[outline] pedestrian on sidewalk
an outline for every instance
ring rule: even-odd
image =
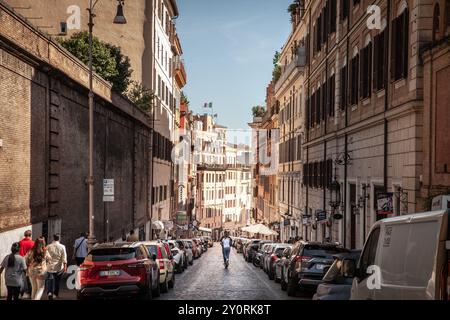
[[[62,277],[67,271],[67,258],[66,247],[60,243],[60,235],[56,233],[53,237],[53,242],[47,246],[47,251],[51,257],[51,261],[48,266],[47,283],[47,293],[49,300],[53,300],[53,298],[58,298],[59,295],[60,281]]]
[[[34,241],[32,239],[32,231],[27,229],[24,233],[24,237],[19,243],[20,247],[20,251],[19,254],[23,257],[25,257],[28,252],[32,249],[34,245]],[[21,291],[22,298],[29,298],[31,295],[31,283],[30,279],[25,272],[23,275],[24,280],[23,281],[23,285]]]
[[[84,232],[80,234],[80,237],[75,240],[74,245],[73,259],[76,261],[77,266],[80,266],[84,261],[88,253],[87,233]]]
[[[134,230],[130,230],[130,234],[127,238],[127,242],[135,242],[139,241],[139,239],[137,235],[136,235]]]
[[[26,260],[28,275],[30,277],[32,290],[31,299],[34,300],[40,300],[44,291],[45,287],[45,282],[47,275],[47,266],[51,261],[51,257],[47,251],[46,246],[45,239],[41,237],[36,239],[33,248],[27,254],[25,260]]]
[[[26,270],[26,266],[25,259],[19,254],[20,248],[20,244],[17,242],[12,244],[11,250],[11,254],[5,257],[3,261],[0,266],[0,277],[4,269],[5,271],[5,282],[7,289],[7,301],[15,300],[19,300],[20,293],[24,283],[24,279],[23,275]]]

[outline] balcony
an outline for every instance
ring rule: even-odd
[[[186,85],[187,81],[187,75],[185,69],[183,60],[179,58],[175,58],[177,59],[174,59],[174,73],[175,79],[179,87],[182,88]]]
[[[276,83],[275,86],[275,92],[278,92],[285,83],[290,77],[292,75],[297,73],[295,72],[304,72],[304,69],[306,65],[306,55],[305,46],[299,46],[297,53],[291,61],[291,62],[286,65],[283,69],[283,71],[280,77]]]

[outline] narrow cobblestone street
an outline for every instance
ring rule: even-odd
[[[245,262],[242,255],[236,253],[235,249],[232,249],[230,257],[230,264],[228,269],[224,269],[220,245],[216,243],[207,252],[183,273],[177,275],[175,288],[167,294],[161,295],[160,299],[165,300],[244,300],[252,299],[259,300],[275,300],[300,299],[289,297],[281,289],[279,284],[269,280],[267,276],[262,269],[256,268],[250,263]]]

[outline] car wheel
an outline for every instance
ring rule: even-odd
[[[168,276],[166,275],[164,283],[163,282],[160,286],[160,289],[162,293],[167,293],[169,288],[168,287],[168,279],[167,281]]]
[[[141,299],[139,300],[151,300],[153,297],[152,298],[151,282],[148,287],[149,288],[144,289],[142,293],[141,293],[139,298]]]
[[[169,281],[168,286],[170,288],[174,288],[175,284],[175,273],[172,274],[172,279]]]
[[[281,282],[281,289],[284,291],[288,290],[287,289],[287,284],[284,279],[284,278],[282,275]]]
[[[87,300],[86,296],[82,295],[79,290],[78,292],[77,290],[76,296],[77,300],[84,301],[82,300]]]
[[[153,291],[153,296],[156,297],[160,297],[161,291],[161,289],[159,283],[160,279],[159,281],[159,276],[158,276],[156,288]]]
[[[297,285],[295,281],[290,277],[288,277],[287,290],[288,297],[289,296],[295,296],[297,289]]]

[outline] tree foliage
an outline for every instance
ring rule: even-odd
[[[252,113],[254,117],[263,117],[265,113],[265,107],[263,106],[254,106],[252,109]]]
[[[181,93],[181,102],[184,103],[189,106],[190,102],[187,96],[184,92],[183,90]]]
[[[149,89],[148,89],[140,83],[135,81],[131,81],[130,85],[127,92],[126,91],[126,96],[137,106],[144,111],[147,112],[152,109],[154,97],[154,93]]]
[[[130,60],[127,56],[123,55],[120,48],[111,44],[100,41],[97,37],[93,37],[93,71],[112,84],[112,89],[119,93],[123,93],[127,90],[132,72]],[[86,31],[73,34],[69,39],[60,39],[60,44],[85,64],[89,65],[89,35]]]

